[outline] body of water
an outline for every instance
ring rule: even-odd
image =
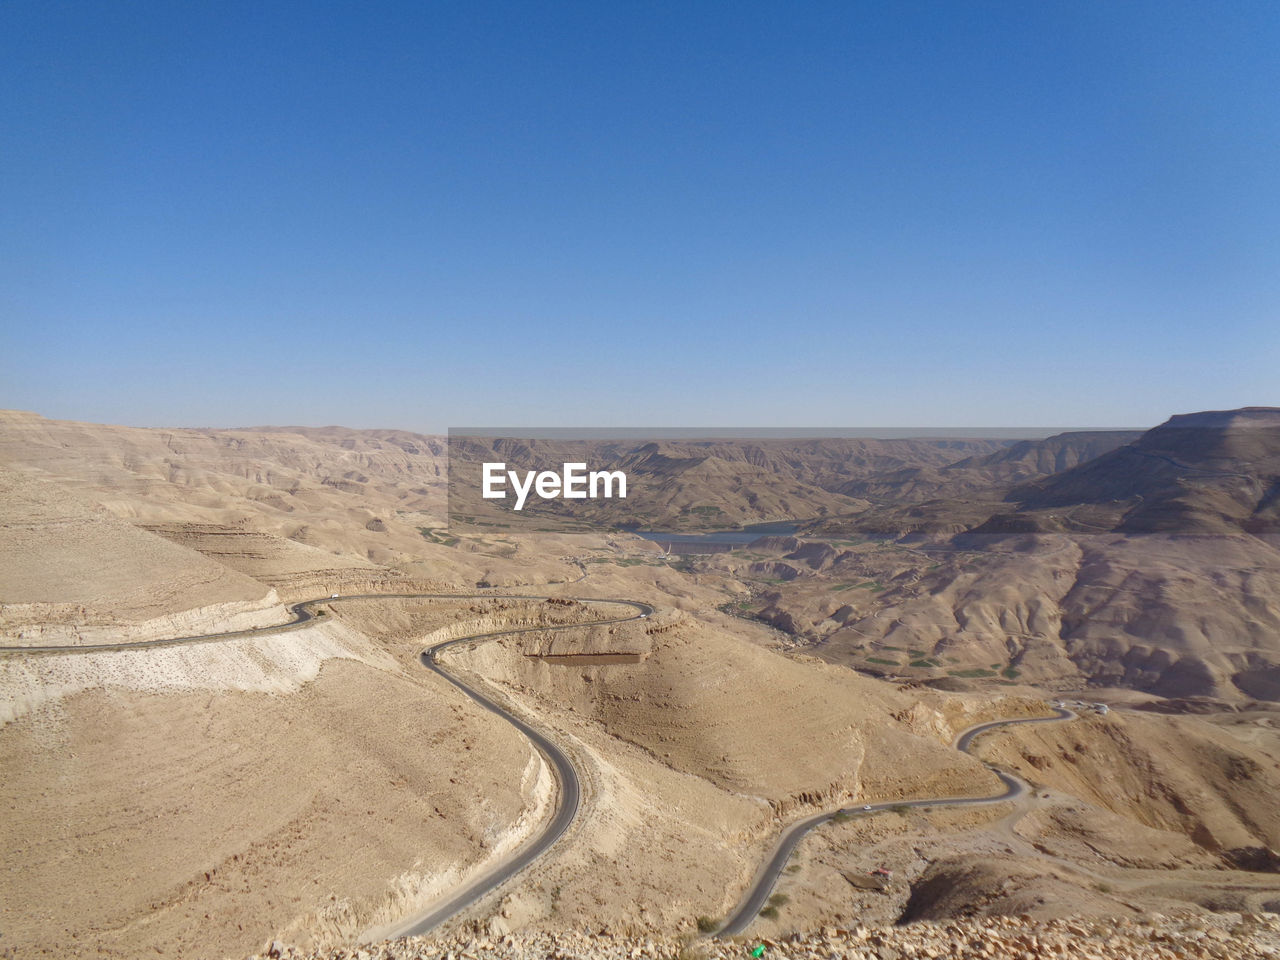
[[[722,552],[743,546],[763,536],[792,536],[798,528],[798,524],[791,521],[775,522],[749,525],[740,530],[715,531],[695,534],[654,531],[635,531],[636,535],[670,548],[673,552],[682,553],[698,552],[696,548],[701,547],[707,552]]]

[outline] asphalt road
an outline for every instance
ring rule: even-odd
[[[648,604],[631,600],[603,598],[573,598],[583,604],[612,604],[633,608],[633,615],[568,624],[516,628],[467,636],[433,645],[419,654],[422,665],[455,686],[483,708],[503,718],[523,734],[550,764],[557,782],[558,794],[555,814],[545,828],[504,861],[455,892],[448,899],[378,935],[387,937],[420,935],[477,902],[523,870],[541,856],[564,834],[578,813],[581,794],[579,775],[568,756],[551,740],[449,671],[440,661],[440,654],[450,647],[521,633],[559,631],[626,622],[651,615],[655,609]],[[0,647],[0,654],[66,655],[195,644],[244,638],[297,629],[316,618],[312,610],[316,605],[352,601],[399,599],[502,599],[547,600],[548,596],[486,592],[474,594],[379,593],[321,597],[297,603],[288,608],[294,619],[279,625],[239,631],[113,644],[54,646]]]
[[[469,594],[427,594],[407,593],[349,594],[334,598],[329,596],[311,599],[292,604],[287,609],[294,618],[284,623],[235,631],[150,640],[103,644],[37,646],[0,646],[0,655],[20,655],[25,654],[62,655],[152,648],[226,641],[295,630],[316,618],[310,609],[318,605],[338,601],[400,599],[491,599],[500,598],[542,601],[552,597],[544,595],[519,595],[491,592]],[[583,626],[621,622],[652,613],[653,607],[631,600],[586,598],[562,598],[584,603],[614,603],[632,607],[638,611],[637,616],[568,626]]]
[[[813,815],[789,825],[780,836],[770,856],[760,868],[743,898],[721,927],[708,936],[731,936],[744,933],[765,905],[779,876],[802,838],[812,829],[839,816],[871,816],[882,811],[905,807],[973,806],[999,803],[1020,797],[1027,789],[1026,783],[1014,776],[987,764],[1005,785],[1004,793],[982,798],[936,798],[886,802],[845,808]],[[974,740],[991,729],[1015,724],[1053,722],[1075,717],[1071,711],[1056,707],[1054,716],[996,721],[976,725],[963,732],[954,743],[956,749],[967,753]]]
[[[503,718],[523,734],[546,759],[555,774],[559,793],[556,812],[544,830],[502,863],[467,884],[443,902],[379,935],[387,937],[421,935],[485,897],[534,862],[562,836],[576,817],[581,798],[580,779],[569,757],[545,736],[446,669],[438,656],[449,647],[522,633],[556,631],[626,622],[653,614],[653,607],[642,602],[613,598],[573,598],[581,603],[622,605],[636,610],[633,615],[569,624],[518,628],[472,635],[434,645],[420,653],[422,665],[458,688],[481,707]],[[1006,786],[1004,793],[983,798],[937,798],[879,803],[816,814],[791,824],[782,833],[770,857],[761,867],[741,903],[714,935],[729,936],[744,932],[762,909],[794,849],[809,830],[840,815],[866,816],[894,808],[936,806],[973,806],[998,803],[1017,798],[1028,788],[1022,780],[987,764]],[[549,596],[487,592],[474,594],[379,593],[322,597],[295,603],[288,608],[294,618],[284,624],[239,631],[113,644],[65,646],[0,646],[0,655],[56,655],[128,650],[223,641],[297,629],[315,618],[312,607],[333,602],[397,599],[503,599],[547,600]],[[976,738],[993,728],[1017,724],[1051,722],[1074,717],[1072,712],[1058,707],[1053,716],[996,721],[980,724],[963,732],[955,742],[956,749],[966,753]]]
[[[652,614],[654,608],[641,602],[617,599],[608,600],[574,598],[583,603],[612,603],[631,607],[637,611],[632,616],[561,625],[520,628],[474,635],[434,645],[420,653],[421,664],[458,688],[483,708],[501,717],[525,735],[549,763],[555,775],[559,790],[557,809],[552,819],[539,835],[528,842],[512,856],[454,893],[448,900],[389,929],[380,929],[377,936],[386,938],[421,935],[480,900],[525,869],[556,843],[576,817],[581,797],[580,778],[569,757],[548,738],[446,669],[439,660],[439,654],[451,647],[519,633],[555,631],[626,622]]]

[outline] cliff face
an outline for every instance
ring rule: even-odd
[[[1214,534],[1240,532],[1259,533],[1280,532],[1280,409],[1260,407],[1176,416],[1127,445],[1049,478],[1014,488],[1008,496],[1024,513],[1049,508],[1068,509],[1105,504],[1114,530],[1126,532],[1168,532]]]

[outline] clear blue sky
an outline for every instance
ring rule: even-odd
[[[147,425],[339,424],[441,430],[452,424],[1147,425],[1176,412],[1280,400],[1280,3],[904,3],[64,2],[8,0],[0,5],[0,404],[64,418]]]

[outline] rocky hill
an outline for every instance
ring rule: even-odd
[[[1117,431],[1065,433],[1042,440],[1023,441],[986,455],[967,457],[942,466],[920,465],[893,470],[875,470],[837,486],[840,493],[866,502],[860,508],[808,524],[806,531],[818,535],[861,534],[884,536],[1077,532],[1270,533],[1280,532],[1280,408],[1252,407],[1179,415],[1144,433]]]
[[[960,496],[923,499],[920,475],[906,482],[906,502],[876,502],[860,514],[807,524],[790,543],[756,541],[751,566],[720,565],[783,584],[758,590],[753,612],[787,632],[819,646],[822,656],[869,669],[927,678],[954,672],[1048,683],[1131,687],[1165,697],[1280,698],[1280,415],[1280,408],[1253,408],[1179,416],[1130,440],[1124,434],[1070,435],[1024,444],[934,471],[986,477]],[[1065,464],[1063,471],[1010,484],[1015,472]],[[848,537],[874,538],[860,547]]]
[[[1135,440],[1142,435],[1140,431],[1074,431],[1054,435],[1044,439],[1017,441],[1002,449],[981,455],[967,456],[941,466],[912,466],[897,470],[876,470],[866,477],[849,480],[839,486],[839,492],[879,503],[917,503],[925,500],[968,497],[980,499],[1002,499],[1013,485],[1067,470]]]
[[[554,935],[458,936],[446,939],[415,938],[368,945],[358,949],[317,952],[298,951],[280,942],[272,942],[252,960],[475,960],[667,960],[673,956],[699,960],[737,960],[762,947],[761,956],[778,960],[895,960],[981,957],[993,960],[1024,960],[1052,957],[1067,960],[1262,960],[1280,953],[1280,916],[1273,914],[1228,914],[1161,917],[1116,920],[1068,919],[1040,922],[1008,917],[920,923],[891,928],[828,928],[778,939],[694,942],[659,938],[582,933]]]
[[[1069,527],[1077,510],[1083,513],[1074,526],[1133,533],[1152,532],[1209,534],[1230,533],[1280,533],[1280,408],[1253,407],[1176,416],[1134,441],[1084,463],[1041,480],[1017,486],[1006,496],[1024,517],[1051,509],[1065,515]],[[985,529],[998,528],[1002,518],[997,518]]]

